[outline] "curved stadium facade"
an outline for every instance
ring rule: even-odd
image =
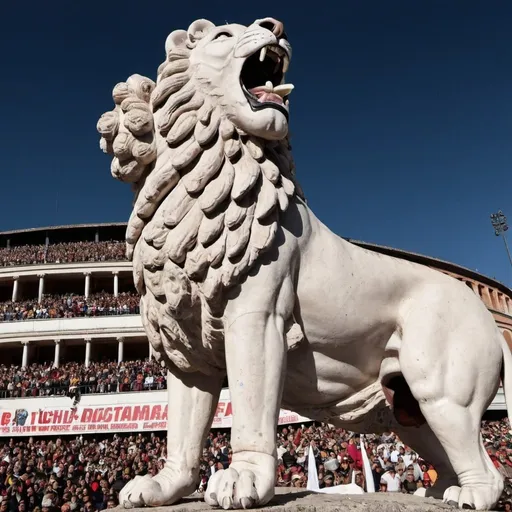
[[[0,364],[3,374],[0,378],[0,435],[24,436],[28,435],[92,433],[100,431],[124,432],[164,430],[168,413],[165,386],[165,374],[152,359],[151,351],[140,320],[137,297],[132,281],[131,264],[124,256],[125,223],[60,226],[4,232],[0,233]],[[401,250],[349,240],[355,244],[373,251],[425,265],[452,276],[473,290],[487,306],[512,350],[512,290],[495,280],[454,264]],[[228,428],[231,424],[231,407],[227,388],[222,394],[213,427]],[[307,420],[289,411],[281,411],[280,423],[301,422]],[[498,411],[506,409],[501,389],[490,408]],[[110,373],[114,367],[117,376],[112,379]]]

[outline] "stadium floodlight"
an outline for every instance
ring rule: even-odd
[[[501,236],[503,239],[508,256],[511,265],[512,267],[512,259],[505,234],[505,233],[509,228],[506,217],[501,210],[497,210],[499,211],[490,215],[492,225],[495,231],[495,236]]]

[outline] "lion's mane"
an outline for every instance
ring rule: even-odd
[[[192,28],[187,32],[182,30],[171,33],[166,42],[166,60],[159,66],[156,84],[145,76],[133,75],[125,82],[116,85],[113,91],[115,109],[101,116],[97,128],[101,135],[100,148],[114,156],[110,170],[114,178],[134,184],[135,200],[126,233],[127,255],[132,260],[135,285],[141,296],[141,316],[148,338],[158,354],[184,371],[198,370],[208,374],[221,374],[225,372],[223,313],[225,304],[223,291],[240,283],[243,277],[255,264],[262,253],[271,247],[278,229],[279,213],[287,209],[291,198],[296,194],[302,195],[294,178],[294,167],[288,140],[271,142],[245,134],[222,114],[222,90],[207,94],[196,69],[190,66],[190,56],[202,33]]]

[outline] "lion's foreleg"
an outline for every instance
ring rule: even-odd
[[[192,482],[195,486],[199,471],[199,464],[202,454],[206,437],[212,425],[222,386],[222,379],[210,377],[199,373],[180,373],[176,371],[176,375],[168,371],[168,420],[167,443],[167,458],[165,467],[170,469],[184,481]]]
[[[164,468],[154,478],[146,477],[139,477],[127,484],[120,493],[120,504],[127,508],[141,506],[158,506],[171,504],[196,490],[200,462],[206,436],[211,426],[220,395],[223,380],[196,373],[182,373],[174,369],[172,373],[168,371],[168,405],[167,458]]]
[[[233,421],[231,435],[233,453],[232,464],[228,470],[213,476],[204,499],[211,505],[219,505],[226,509],[243,507],[247,508],[268,503],[274,495],[276,472],[276,430],[281,401],[286,359],[286,344],[284,334],[284,323],[281,316],[264,312],[248,312],[240,315],[226,327],[226,358],[233,411]]]
[[[257,452],[274,457],[276,446],[276,430],[281,402],[285,368],[286,345],[284,339],[284,322],[278,317],[261,313],[251,313],[237,319],[230,327],[226,337],[227,366],[231,397],[234,413],[232,431],[232,445],[234,453]]]

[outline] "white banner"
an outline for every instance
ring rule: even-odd
[[[109,398],[105,395],[93,395],[83,396],[81,402],[74,408],[64,406],[63,401],[71,403],[71,399],[33,398],[12,400],[12,407],[9,407],[11,400],[1,400],[0,405],[0,436],[11,436],[65,435],[107,432],[116,433],[166,430],[167,426],[168,408],[166,392],[141,392],[137,393],[113,394]],[[232,428],[232,407],[228,390],[223,390],[211,428]],[[311,421],[291,411],[280,410],[279,425]],[[179,410],[172,410],[170,414],[180,414]],[[111,402],[95,404],[94,402]]]

